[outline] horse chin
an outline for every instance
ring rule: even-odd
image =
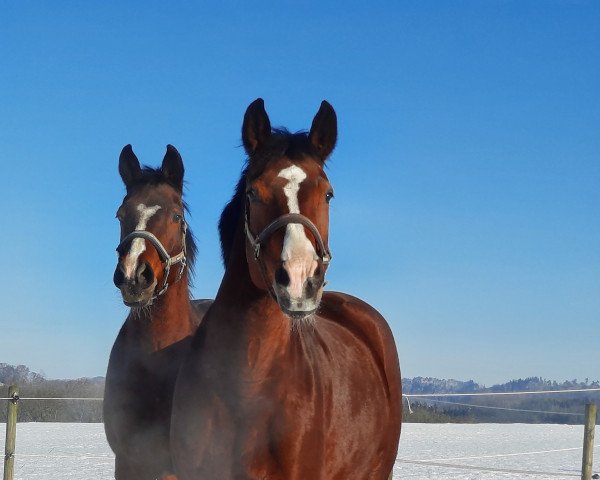
[[[294,322],[304,321],[311,320],[313,316],[317,309],[312,310],[308,311],[291,311],[286,309],[282,307],[282,310],[286,316],[287,316]]]
[[[308,320],[312,317],[318,309],[321,301],[323,290],[323,285],[321,284],[320,288],[310,288],[304,287],[303,295],[296,297],[291,295],[286,285],[279,284],[273,281],[272,287],[272,291],[281,310],[284,314],[294,321]]]
[[[134,292],[128,291],[126,287],[121,289],[121,294],[124,305],[133,309],[139,309],[143,308],[148,307],[153,304],[154,297],[154,293],[156,282],[146,289],[140,292]]]
[[[318,297],[312,298],[293,299],[286,295],[277,295],[277,302],[283,313],[294,321],[306,320],[311,318],[317,310],[320,302],[320,294]]]
[[[123,303],[128,307],[134,309],[140,309],[151,306],[153,302],[153,298],[151,298],[147,300],[133,301],[127,301],[123,300]]]

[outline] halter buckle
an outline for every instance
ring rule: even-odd
[[[254,251],[255,259],[258,260],[260,255],[260,251],[261,245],[259,242],[256,242],[254,245]]]
[[[184,271],[187,264],[187,260],[185,256],[181,259],[180,264],[181,264],[180,267],[178,274],[177,280],[175,281],[179,281],[180,280],[182,276]]]

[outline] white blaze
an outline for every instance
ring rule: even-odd
[[[305,280],[312,276],[317,266],[317,256],[314,247],[306,236],[303,224],[287,224],[281,258],[284,263],[284,267],[290,279],[287,289],[292,299],[300,299],[303,295],[303,288]],[[280,171],[277,177],[287,178],[288,182],[283,189],[287,199],[289,213],[300,213],[298,198],[298,194],[301,182],[307,177],[306,173],[297,166],[293,165]]]
[[[138,260],[139,256],[146,250],[145,240],[141,238],[135,238],[131,243],[129,252],[124,261],[125,273],[125,278],[132,278],[137,268]],[[143,204],[139,204],[136,208],[140,215],[136,226],[136,230],[145,230],[149,219],[161,208],[159,205],[148,207]]]

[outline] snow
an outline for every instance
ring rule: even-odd
[[[394,470],[394,479],[458,479],[462,480],[560,478],[566,479],[580,477],[583,434],[583,427],[566,425],[484,424],[465,425],[449,424],[404,424],[397,461]],[[43,479],[48,480],[113,480],[114,456],[107,445],[102,424],[46,423],[19,423],[17,427],[17,453],[15,461],[15,480]],[[481,469],[514,470],[543,472],[543,475],[528,475],[522,472],[480,471]],[[4,449],[4,424],[0,424],[0,449]],[[431,462],[438,465],[405,463],[422,460]]]
[[[394,468],[394,478],[404,479],[409,478],[420,479],[439,478],[468,480],[499,479],[572,478],[580,478],[583,440],[583,427],[570,425],[489,424],[403,424],[398,459]],[[464,468],[452,468],[448,465],[475,467],[486,469],[531,471],[544,473],[536,475],[527,475],[523,472],[505,473]],[[402,462],[402,460],[421,460],[447,465],[442,466],[420,465]]]
[[[57,480],[61,479],[76,480],[104,480],[113,479],[114,457],[106,440],[103,424],[95,423],[91,424],[79,423],[17,423],[14,480]],[[0,423],[0,448],[4,449],[4,437],[5,425]]]

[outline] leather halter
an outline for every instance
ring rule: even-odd
[[[330,263],[332,256],[329,250],[323,241],[320,233],[312,221],[303,215],[298,213],[290,213],[282,215],[269,224],[256,236],[250,230],[248,218],[249,206],[246,200],[244,215],[246,237],[250,243],[254,250],[254,257],[258,264],[263,281],[272,298],[278,303],[278,299],[272,287],[268,282],[266,268],[260,257],[261,249],[262,244],[276,231],[289,224],[300,224],[308,228],[314,237],[317,244],[317,255],[322,264],[326,266]]]
[[[317,255],[323,264],[328,265],[332,258],[331,253],[325,245],[317,228],[311,220],[301,214],[295,213],[290,213],[282,215],[269,224],[256,236],[251,233],[248,222],[248,210],[246,207],[245,218],[245,229],[246,235],[251,244],[254,249],[255,259],[259,260],[262,242],[263,244],[275,231],[289,224],[300,224],[308,228],[313,235],[316,241],[318,249]]]
[[[166,292],[169,286],[168,277],[172,265],[180,264],[180,268],[174,283],[180,280],[187,264],[186,251],[186,240],[187,224],[182,217],[181,223],[182,237],[182,249],[180,253],[172,257],[156,236],[147,230],[134,230],[122,239],[116,250],[118,253],[122,246],[136,238],[140,238],[148,241],[153,245],[157,252],[163,263],[163,283],[161,289],[153,295],[152,300],[154,300]]]

